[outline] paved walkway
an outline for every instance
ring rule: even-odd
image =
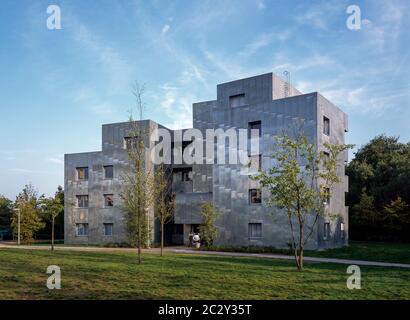
[[[214,255],[217,256],[242,257],[246,257],[270,259],[293,260],[293,256],[274,254],[241,253],[231,252],[209,251],[204,251],[192,249],[181,249],[181,247],[166,247],[163,251],[181,254]],[[406,268],[410,268],[410,264],[394,263],[357,260],[327,258],[311,257],[304,257],[304,261],[322,263],[329,263],[349,265],[375,266],[380,267]],[[86,251],[109,252],[136,252],[136,248],[111,248],[103,247],[81,246],[71,246],[57,245],[54,250],[65,251]],[[12,248],[15,249],[44,250],[50,250],[50,246],[45,246],[33,245],[29,246],[25,245],[20,245],[4,244],[0,243],[0,249]],[[152,248],[150,249],[143,249],[143,252],[159,252],[160,248]]]

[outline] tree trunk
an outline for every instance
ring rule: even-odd
[[[164,223],[161,223],[161,249],[160,253],[161,252],[160,256],[162,257],[163,255],[164,237]]]
[[[302,223],[299,224],[300,230],[299,248],[299,258],[298,269],[299,271],[303,270],[303,264],[304,246],[303,242],[304,236],[304,224]]]
[[[51,243],[51,250],[54,251],[54,231],[55,219],[53,215],[52,220],[52,228]]]
[[[141,222],[139,218],[138,221],[138,264],[141,264]]]

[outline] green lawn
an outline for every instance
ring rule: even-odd
[[[136,264],[136,255],[129,253],[80,252],[58,251],[54,252],[16,249],[0,249],[0,295],[2,299],[410,299],[410,269],[390,269],[374,267],[362,267],[362,290],[347,290],[346,285],[346,266],[330,264],[314,263],[307,264],[303,272],[296,271],[293,262],[267,259],[167,254],[162,258],[156,253],[145,253],[143,265]],[[50,290],[46,288],[46,267],[51,264],[60,266],[62,273],[62,290]]]
[[[410,264],[410,243],[388,243],[366,242],[350,241],[348,247],[345,247],[320,251],[305,250],[305,256],[346,259],[375,261],[382,262],[403,263]],[[266,253],[292,255],[294,254],[287,249],[278,249],[270,247],[243,247],[216,246],[209,248],[202,248],[201,250],[233,252],[260,253]]]
[[[389,243],[367,242],[359,242],[351,241],[348,247],[334,249],[330,249],[323,251],[310,251],[306,252],[306,256],[322,257],[343,259],[364,260],[384,262],[403,263],[410,264],[410,243]]]

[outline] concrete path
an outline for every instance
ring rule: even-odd
[[[192,249],[181,249],[181,247],[166,247],[163,251],[179,254],[186,254],[209,255],[235,257],[245,257],[271,259],[294,260],[293,256],[274,254],[241,253],[231,252],[209,251],[204,251]],[[310,257],[305,257],[304,260],[308,262],[327,263],[350,265],[375,266],[380,267],[406,268],[410,268],[410,264],[394,263],[356,260],[328,258]],[[104,252],[128,252],[136,253],[136,248],[111,248],[103,247],[81,246],[71,246],[57,245],[54,250],[63,251],[83,251]],[[50,246],[31,245],[31,246],[24,245],[2,244],[0,241],[0,249],[5,249],[10,248],[17,249],[40,250],[50,250]],[[143,252],[159,252],[160,248],[152,248],[150,249],[143,249]]]

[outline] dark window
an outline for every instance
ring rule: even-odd
[[[182,181],[192,181],[192,170],[183,170],[182,173]]]
[[[179,168],[173,170],[173,180],[176,181],[182,181],[184,182],[188,181],[192,181],[192,168]]]
[[[114,203],[113,199],[113,195],[111,194],[105,194],[104,197],[105,203],[105,207],[113,207]]]
[[[327,222],[325,223],[324,224],[324,239],[327,240],[330,236],[330,224],[331,223]]]
[[[248,125],[248,138],[251,138],[252,136],[252,130],[258,130],[258,135],[260,138],[261,134],[261,121],[256,121],[252,122],[249,122]]]
[[[79,236],[87,236],[88,234],[88,223],[78,223],[80,224],[76,224],[76,235]]]
[[[330,119],[324,116],[323,119],[323,133],[329,136],[330,134]]]
[[[135,149],[138,145],[138,138],[136,137],[125,137],[124,140],[124,149],[128,150],[133,149]]]
[[[113,223],[104,223],[104,235],[107,236],[112,236],[113,234]]]
[[[261,194],[261,190],[259,189],[250,189],[249,192],[249,200],[250,204],[261,204],[262,199]]]
[[[77,198],[77,207],[80,208],[88,208],[88,195],[78,195]]]
[[[230,107],[238,107],[246,105],[246,102],[245,95],[243,92],[242,94],[234,95],[229,97],[229,101]]]
[[[262,238],[262,223],[249,223],[248,226],[248,233],[249,239],[255,239]]]
[[[326,163],[328,162],[330,158],[330,154],[327,152],[324,151],[322,152],[323,156],[323,162]]]
[[[78,167],[77,169],[76,167],[77,176],[77,180],[88,180],[88,167]]]
[[[113,179],[113,174],[114,174],[113,170],[113,166],[111,165],[109,166],[104,166],[104,178],[107,179]]]

